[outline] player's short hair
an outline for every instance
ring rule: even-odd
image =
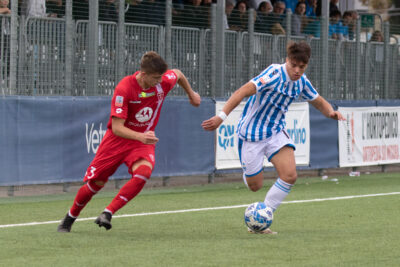
[[[294,42],[293,41],[288,44],[287,49],[287,55],[289,59],[306,64],[308,64],[309,60],[311,56],[311,48],[310,46],[306,41]]]
[[[162,74],[166,72],[168,68],[168,64],[165,61],[157,52],[153,51],[149,51],[144,54],[141,59],[140,68],[142,72],[153,74],[153,73]]]

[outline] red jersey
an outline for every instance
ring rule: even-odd
[[[137,132],[154,131],[155,128],[158,122],[161,110],[164,100],[169,91],[174,87],[177,81],[177,75],[172,70],[168,70],[162,77],[162,82],[153,87],[146,89],[141,88],[137,81],[136,76],[139,72],[126,77],[122,79],[115,89],[112,100],[110,118],[107,127],[112,130],[112,117],[117,117],[125,120],[125,126]]]

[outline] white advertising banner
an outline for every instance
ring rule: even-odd
[[[241,168],[238,151],[238,138],[236,132],[238,122],[244,108],[246,102],[242,102],[231,112],[227,118],[216,131],[216,169],[230,169]],[[307,102],[303,102],[299,103],[292,103],[286,115],[286,130],[291,137],[296,147],[295,153],[296,163],[298,165],[309,165],[310,151],[310,132],[309,107]],[[226,102],[217,101],[216,106],[216,115],[220,112]],[[272,167],[272,164],[265,158],[264,166],[268,167]]]
[[[399,132],[400,107],[340,107],[339,110],[347,120],[345,121],[339,121],[338,129],[339,139],[339,163],[340,167],[347,167],[385,164],[396,163],[400,163],[399,150],[400,139]]]

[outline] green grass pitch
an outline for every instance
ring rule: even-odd
[[[113,228],[109,231],[97,227],[92,220],[76,221],[70,233],[56,233],[57,222],[24,226],[3,227],[7,225],[35,222],[60,221],[73,201],[74,194],[28,197],[0,198],[0,266],[400,266],[400,194],[372,196],[324,201],[293,202],[297,200],[306,200],[400,192],[400,173],[362,175],[358,177],[336,177],[339,181],[323,180],[319,178],[300,178],[285,201],[276,212],[272,228],[278,235],[257,235],[247,233],[243,218],[245,207],[175,213],[113,218]],[[241,183],[220,184],[144,190],[141,194],[115,215],[159,212],[241,205],[264,200],[265,193],[273,181],[266,179],[264,189],[254,193],[250,191]],[[96,217],[112,199],[116,192],[99,192],[82,212],[80,218]]]

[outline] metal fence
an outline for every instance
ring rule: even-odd
[[[136,71],[143,53],[150,50],[158,51],[161,55],[166,56],[171,68],[179,68],[186,74],[192,85],[202,96],[217,97],[226,97],[239,87],[272,63],[284,63],[286,55],[286,46],[289,40],[305,40],[312,46],[312,56],[306,73],[316,88],[328,99],[387,99],[400,98],[400,86],[398,80],[400,76],[400,44],[389,44],[390,39],[386,38],[384,42],[362,42],[359,37],[352,41],[328,40],[327,54],[322,50],[324,39],[299,36],[266,34],[250,30],[254,26],[249,19],[249,31],[230,31],[214,25],[218,23],[218,15],[215,11],[211,20],[212,28],[198,28],[162,25],[97,21],[95,24],[96,34],[91,36],[90,20],[67,20],[67,18],[50,18],[18,17],[17,47],[10,47],[10,34],[11,16],[1,15],[0,54],[0,86],[2,95],[111,95],[120,78]],[[13,53],[18,55],[16,72],[13,83],[13,71],[10,71],[10,57]],[[225,55],[219,63],[214,55],[223,51]],[[216,34],[223,34],[223,43],[216,42]],[[72,33],[65,33],[69,22],[73,24]],[[183,90],[179,89],[170,93],[174,95],[184,95]],[[218,76],[216,69],[223,70],[223,76]],[[218,87],[216,81],[222,80],[223,87]],[[122,55],[122,73],[118,59]],[[95,61],[89,59],[94,50]],[[123,27],[123,34],[118,34],[119,27]],[[68,51],[72,53],[72,60],[67,57]],[[68,82],[72,83],[72,89],[68,90]],[[328,68],[324,70],[323,63],[327,63]],[[94,72],[96,78],[90,82]],[[166,20],[172,18],[167,13]],[[97,40],[89,40],[95,36]],[[67,42],[70,37],[73,41]]]

